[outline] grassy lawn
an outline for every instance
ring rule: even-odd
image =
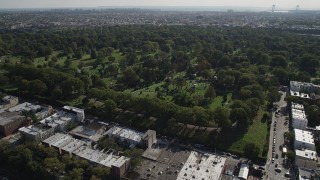
[[[263,117],[264,112],[263,110],[259,110],[259,112],[256,118],[253,123],[249,128],[246,134],[244,134],[244,136],[236,141],[228,148],[230,151],[243,152],[244,146],[248,143],[250,142],[256,144],[260,149],[260,156],[262,156],[262,153],[264,145],[266,142],[266,137],[268,133],[267,130],[267,122],[263,123],[261,121],[262,115]]]
[[[229,107],[232,101],[232,93],[228,93],[227,96],[226,102],[223,102],[223,96],[218,96],[215,98],[214,98],[213,102],[209,105],[209,109],[213,109],[213,110],[217,108],[218,107],[224,106],[225,107]]]
[[[124,92],[128,92],[136,96],[147,97],[156,97],[156,94],[155,90],[158,86],[159,87],[165,83],[163,82],[162,82],[155,84],[151,85],[148,87],[144,88],[134,91],[127,90]]]
[[[8,55],[6,56],[4,56],[0,57],[0,60],[2,64],[6,59],[10,59],[8,60],[13,63],[20,62],[20,57],[16,56]]]

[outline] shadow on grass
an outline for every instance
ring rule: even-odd
[[[225,129],[224,129],[220,132],[216,141],[217,141],[217,147],[221,149],[228,150],[232,145],[234,143],[238,141],[243,138],[247,131],[246,129],[232,128],[227,128]]]

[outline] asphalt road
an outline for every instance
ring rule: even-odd
[[[285,92],[281,92],[282,96],[279,102],[278,102],[274,104],[278,106],[277,110],[272,112],[272,122],[270,130],[269,147],[268,157],[266,165],[266,176],[264,176],[264,179],[272,180],[277,179],[277,180],[286,179],[290,179],[286,177],[283,175],[289,170],[283,165],[284,159],[282,156],[282,147],[284,144],[284,133],[289,130],[288,129],[289,124],[286,121],[286,112],[281,111],[282,107],[286,107],[287,105],[286,101],[284,101],[286,94]],[[281,170],[281,172],[277,172],[275,171],[276,167],[276,164]],[[275,112],[279,110],[279,114]],[[274,157],[274,162],[272,162],[272,161]]]

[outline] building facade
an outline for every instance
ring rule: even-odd
[[[19,128],[27,124],[27,119],[19,113],[4,112],[0,114],[0,134],[3,136],[7,136],[12,134],[18,131]]]
[[[148,130],[144,135],[142,138],[141,142],[141,146],[144,148],[148,148],[152,146],[155,142],[156,144],[157,139],[156,138],[156,131],[152,130]]]

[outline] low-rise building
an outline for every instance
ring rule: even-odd
[[[103,124],[94,122],[88,125],[80,126],[79,126],[74,129],[68,133],[79,138],[84,138],[90,140],[94,142],[96,142],[102,137],[106,130],[106,126]]]
[[[241,179],[246,180],[248,178],[249,170],[249,165],[247,164],[241,164],[239,173],[238,178]]]
[[[74,113],[70,113],[63,110],[64,111],[59,111],[48,117],[40,121],[40,124],[30,126],[21,128],[19,130],[24,138],[38,142],[42,141],[50,136],[56,132],[60,132],[65,131],[68,124],[75,121],[77,119],[77,115]]]
[[[302,168],[298,167],[298,180],[310,180],[314,179],[315,171],[310,169],[304,168]]]
[[[188,180],[192,179],[199,180],[207,180],[212,179],[217,180],[221,179],[226,160],[226,158],[219,156],[218,156],[211,154],[202,154],[192,151],[186,162],[182,168],[178,175],[177,180]]]
[[[304,106],[300,104],[296,103],[292,103],[291,108],[294,109],[304,111]]]
[[[64,105],[63,110],[69,113],[75,114],[76,116],[76,120],[80,122],[83,122],[85,118],[85,116],[84,109],[82,109],[70,106],[65,106]]]
[[[26,111],[35,113],[41,110],[41,106],[40,105],[36,105],[28,102],[23,102],[25,103],[22,103],[8,109],[9,112],[21,112]]]
[[[305,92],[313,92],[319,89],[320,89],[320,86],[318,85],[316,85],[312,83],[303,82],[295,81],[290,81],[290,89],[291,91],[302,92],[300,91]]]
[[[310,95],[308,94],[295,91],[290,91],[290,95],[293,96],[302,98],[307,99],[311,98],[310,97]]]
[[[299,149],[295,150],[295,164],[297,167],[309,169],[316,170],[317,168],[317,155],[315,151],[307,150],[297,150]]]
[[[48,146],[57,148],[60,154],[64,153],[68,153],[72,157],[74,155],[85,159],[91,162],[111,168],[111,173],[114,179],[120,179],[130,167],[130,158],[113,154],[113,151],[110,151],[110,153],[106,153],[102,151],[94,149],[85,141],[80,140],[76,139],[69,135],[60,133],[57,133],[52,136],[44,140],[43,143],[48,145]]]
[[[41,124],[35,124],[25,127],[20,128],[19,131],[22,137],[26,139],[27,140],[31,141],[40,142],[46,139],[54,134],[55,130],[55,128],[39,123]]]
[[[18,97],[12,96],[7,96],[3,97],[0,101],[0,108],[2,111],[17,105],[19,102],[19,101]]]
[[[4,113],[0,113],[0,135],[5,136],[11,135],[12,134],[16,132],[21,127],[27,124],[27,119],[23,116],[19,114],[21,113],[15,112],[2,112]]]
[[[119,141],[124,144],[127,145],[132,148],[140,144],[142,138],[144,134],[140,132],[136,131],[130,129],[117,126],[115,126],[111,128],[105,133],[110,137],[113,138],[118,141]]]
[[[307,121],[306,115],[304,110],[303,105],[296,104],[292,104],[291,113],[292,123],[292,127],[296,129],[300,129],[305,130],[308,124],[308,119]]]
[[[40,123],[44,124],[45,125],[53,127],[58,131],[64,131],[67,125],[71,122],[76,120],[76,116],[72,113],[70,113],[63,111],[58,111],[58,112],[40,121]]]
[[[314,150],[315,148],[314,138],[312,132],[298,129],[294,129],[295,136],[294,147],[296,149],[303,149]]]

